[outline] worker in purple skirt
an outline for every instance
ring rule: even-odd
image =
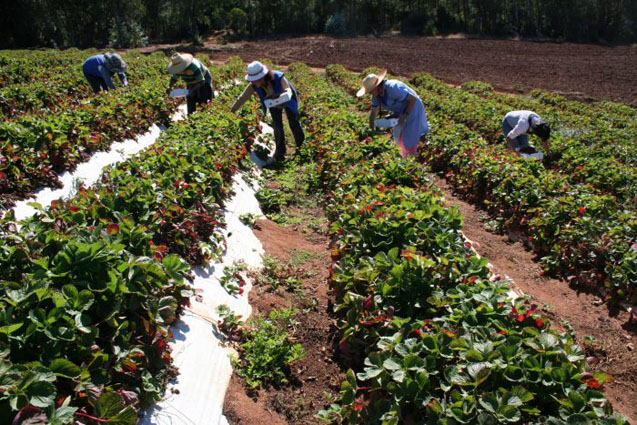
[[[423,103],[414,90],[399,80],[385,80],[386,70],[378,74],[370,74],[364,79],[362,88],[356,93],[359,98],[367,94],[372,94],[372,99],[369,120],[371,128],[375,128],[375,121],[381,108],[385,108],[398,116],[398,123],[393,129],[393,136],[400,149],[400,154],[403,158],[416,156],[420,138],[428,133],[428,119]]]

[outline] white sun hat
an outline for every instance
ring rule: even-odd
[[[247,69],[247,73],[244,78],[246,80],[251,82],[256,81],[264,77],[270,70],[265,65],[258,61],[254,61],[249,64]]]
[[[176,74],[181,72],[185,70],[193,61],[193,55],[186,53],[174,53],[171,58],[171,62],[167,68],[168,73],[172,74]]]
[[[357,97],[361,97],[370,92],[380,84],[384,79],[388,70],[384,70],[377,74],[370,74],[365,77],[363,81],[363,86],[356,94]]]

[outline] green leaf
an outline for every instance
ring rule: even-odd
[[[484,360],[483,356],[479,351],[473,349],[468,351],[464,355],[466,360],[473,362],[480,362]]]
[[[377,377],[379,375],[383,372],[383,369],[379,368],[365,368],[365,371],[361,373],[356,374],[357,378],[364,381],[370,379]]]
[[[512,394],[520,399],[523,403],[527,403],[532,400],[533,400],[534,397],[532,393],[525,388],[520,386],[515,386],[511,391]]]
[[[515,407],[506,405],[501,407],[498,411],[498,417],[508,422],[515,422],[519,421],[521,417],[521,412]]]
[[[581,414],[575,414],[568,417],[567,420],[566,424],[569,425],[591,425],[591,422],[585,415]]]
[[[72,362],[67,359],[59,358],[52,361],[49,367],[57,376],[61,376],[69,378],[75,378],[79,376],[81,372],[81,368]]]
[[[118,393],[108,392],[101,395],[96,402],[94,407],[96,411],[97,416],[105,419],[109,419],[117,415],[124,407],[124,402],[122,398]]]
[[[56,394],[56,387],[51,382],[41,381],[37,381],[30,384],[26,390],[27,395],[29,399],[29,403],[37,407],[45,408],[54,403]]]
[[[396,370],[392,375],[392,379],[393,377],[394,381],[401,383],[404,381],[406,375],[406,371],[402,369],[398,369],[400,370]]]
[[[498,422],[494,416],[493,418],[493,416],[483,412],[478,417],[478,424],[481,425],[496,425],[499,423]]]
[[[71,300],[75,300],[77,299],[79,294],[77,288],[73,285],[67,284],[62,287],[62,292],[67,299]]]
[[[476,387],[482,383],[488,378],[490,374],[490,370],[486,363],[473,363],[468,366],[467,370],[469,374],[474,380]]]
[[[392,358],[387,358],[383,363],[383,367],[388,370],[393,371],[400,369],[401,369],[401,364],[396,361],[396,360]]]
[[[11,334],[19,329],[23,326],[23,323],[16,323],[14,324],[2,326],[0,328],[0,334],[4,334],[8,335]]]
[[[165,268],[168,275],[172,278],[180,281],[183,277],[180,273],[187,271],[189,268],[188,264],[183,261],[179,256],[173,254],[165,257],[162,262]]]

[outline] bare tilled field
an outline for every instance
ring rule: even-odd
[[[364,37],[339,39],[319,36],[277,40],[273,39],[234,43],[227,45],[207,44],[202,50],[210,50],[219,54],[215,59],[238,53],[244,60],[259,58],[267,58],[279,64],[301,61],[317,67],[333,63],[340,63],[354,70],[361,70],[371,65],[388,68],[393,74],[407,76],[416,72],[427,72],[450,83],[457,84],[471,80],[490,81],[498,90],[519,92],[539,88],[558,92],[580,100],[613,100],[637,106],[637,48],[629,46],[607,47],[595,45],[497,40],[483,40],[422,37],[390,37],[382,38]]]

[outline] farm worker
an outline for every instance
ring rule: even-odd
[[[186,97],[187,101],[187,111],[189,115],[195,112],[197,104],[204,104],[211,100],[214,96],[214,91],[212,83],[212,75],[206,66],[200,61],[189,54],[185,53],[176,53],[172,55],[170,64],[168,65],[167,70],[171,75],[169,86],[166,93],[169,93],[179,78],[183,80],[186,84],[188,92]]]
[[[367,94],[372,94],[372,98],[369,121],[371,127],[375,128],[375,121],[380,108],[384,108],[399,116],[398,123],[393,130],[394,139],[400,148],[400,154],[403,158],[416,155],[420,137],[428,133],[428,119],[423,103],[414,90],[398,80],[385,80],[386,69],[378,74],[370,74],[364,78],[362,88],[356,93],[357,97],[361,97]]]
[[[98,93],[102,90],[107,91],[110,89],[115,89],[112,79],[113,74],[117,74],[124,87],[128,85],[125,73],[126,64],[119,54],[109,52],[109,53],[95,55],[90,57],[83,62],[82,68],[84,75],[88,81],[94,93]]]
[[[508,144],[508,149],[515,151],[518,155],[529,154],[536,154],[537,150],[529,143],[528,134],[534,134],[538,135],[545,151],[548,151],[548,140],[550,136],[550,126],[539,115],[532,111],[523,110],[513,111],[506,114],[502,123],[503,132]]]
[[[258,61],[248,64],[247,73],[244,78],[250,83],[232,106],[231,111],[235,112],[254,94],[258,95],[264,114],[268,108],[272,119],[276,146],[273,158],[276,163],[284,160],[286,149],[282,115],[284,110],[297,147],[298,148],[302,145],[305,139],[304,132],[299,121],[298,96],[294,87],[282,72],[271,70],[265,65]]]

